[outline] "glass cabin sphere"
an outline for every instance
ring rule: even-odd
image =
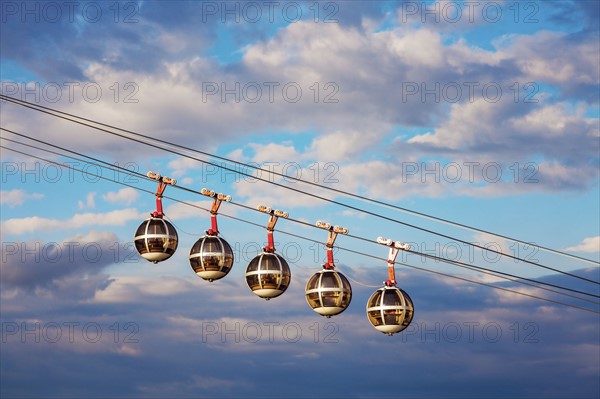
[[[323,316],[328,317],[342,313],[347,308],[351,301],[352,295],[351,285],[344,275],[331,269],[323,269],[312,276],[307,283],[305,293],[306,299],[309,305],[314,311]]]
[[[197,240],[190,251],[189,260],[191,267],[198,276],[210,282],[222,278],[230,272],[234,262],[234,257],[232,249],[225,239],[212,235],[206,235]]]
[[[145,220],[138,228],[135,234],[134,243],[137,251],[143,258],[151,262],[156,263],[163,261],[171,257],[176,251],[178,244],[178,236],[175,228],[170,222],[161,218],[152,217]]]
[[[288,287],[291,281],[291,274],[289,266],[286,260],[279,254],[267,252],[263,252],[251,260],[246,270],[246,281],[249,287],[255,295],[268,300],[276,297],[282,294]]]
[[[414,315],[414,308],[412,300],[406,292],[394,286],[384,286],[373,293],[369,299],[366,308],[367,317],[375,329],[390,336],[403,330],[408,327],[412,320]]]

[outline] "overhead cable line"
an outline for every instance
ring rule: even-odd
[[[27,104],[74,118],[134,135],[182,149],[243,166],[248,168],[267,173],[341,194],[347,197],[355,198],[365,202],[369,202],[392,209],[414,215],[475,232],[487,234],[496,237],[527,245],[532,245],[541,250],[552,253],[595,264],[600,264],[599,262],[586,258],[550,248],[505,235],[494,233],[488,230],[478,228],[439,217],[401,207],[387,202],[371,198],[358,194],[313,182],[274,171],[268,170],[252,164],[246,163],[203,151],[197,149],[136,132],[69,113],[0,94],[0,98],[6,101],[23,106]],[[211,162],[205,162],[208,164],[231,171],[231,169],[225,167]],[[240,174],[255,178],[254,176],[241,173]]]
[[[600,295],[592,294],[582,291],[557,285],[515,275],[471,264],[467,264],[462,262],[441,257],[410,250],[405,251],[410,253],[438,261],[473,270],[474,269],[485,272],[496,273],[508,277],[507,280],[514,281],[510,278],[527,281],[589,296],[600,298]],[[92,160],[96,162],[108,165],[108,169],[115,172],[120,172],[116,169],[124,170],[143,179],[153,181],[145,175],[138,172],[132,171],[97,158],[93,157],[41,140],[8,129],[0,128],[0,129],[21,137],[72,153]],[[70,156],[20,142],[6,138],[2,139],[13,142],[29,147],[48,152],[57,155],[73,159],[78,161],[87,162],[87,161]],[[312,224],[304,221],[291,218],[286,218],[293,222],[314,228],[318,228]],[[200,195],[202,192],[179,185],[174,186],[182,190]],[[376,243],[376,241],[359,236],[349,235],[350,237],[370,243]],[[231,204],[253,211],[257,209],[243,204],[230,201]],[[575,297],[593,303],[597,302],[587,300],[583,298]]]
[[[60,115],[57,115],[51,112],[34,108],[34,106],[52,110],[53,112],[64,113],[60,111],[56,111],[49,108],[36,105],[32,106],[12,101],[9,101],[25,107],[63,119],[107,133],[152,147],[204,163],[213,165],[226,170],[262,181],[283,188],[337,205],[402,225],[445,238],[459,242],[466,245],[513,259],[559,273],[565,274],[578,279],[599,285],[600,283],[590,279],[570,273],[536,262],[525,259],[487,247],[428,229],[394,219],[390,217],[366,210],[328,198],[264,179],[220,165],[186,154],[137,139],[114,132]],[[596,262],[588,260],[593,263]]]
[[[596,314],[600,314],[600,311],[579,306],[531,294],[529,294],[503,287],[499,287],[491,284],[448,274],[420,267],[402,263],[397,261],[393,263],[398,265],[447,277],[496,289],[552,303],[577,309]],[[0,145],[0,149],[4,149],[50,163],[92,176],[119,184],[138,189],[137,187],[122,182],[89,172],[78,169],[70,165],[65,165],[58,162],[46,159],[21,151]],[[386,259],[358,251],[341,247],[337,247],[341,250],[378,260],[386,260]],[[176,202],[207,211],[209,210],[194,204],[165,196],[164,198],[170,199]],[[229,215],[221,214],[220,215],[242,222],[257,226],[262,228],[262,225]],[[305,240],[320,243],[320,241],[315,240],[292,233],[278,230],[281,233]],[[149,190],[141,189],[141,191],[153,194],[155,193]]]
[[[515,275],[471,264],[467,264],[462,262],[424,253],[408,250],[407,252],[454,265],[460,267],[472,269],[477,269],[485,273],[490,273],[494,272],[511,278],[524,280],[585,295],[600,298],[600,296],[577,290]],[[154,181],[145,175],[138,172],[130,171],[124,168],[96,158],[53,144],[4,128],[0,129],[19,136],[56,148],[90,159],[109,166],[104,167],[114,172],[118,172],[124,170],[143,179]],[[5,140],[61,156],[84,162],[88,161],[27,144],[6,138],[1,138]],[[315,226],[304,221],[287,217],[290,221],[314,228]],[[199,191],[178,185],[175,187],[185,191],[197,194],[203,194]],[[257,209],[243,204],[230,201],[231,204],[253,211]],[[371,243],[376,243],[375,241],[359,236],[349,235],[350,237]],[[590,301],[583,298],[578,298],[585,301]],[[515,281],[509,278],[507,280]]]
[[[525,278],[506,273],[493,270],[473,265],[469,265],[456,261],[424,254],[414,251],[409,251],[415,254],[420,255],[438,260],[471,270],[477,271],[510,281],[526,285],[551,292],[588,302],[598,304],[597,302],[591,301],[584,298],[538,286],[521,280],[526,280],[540,284],[552,286],[556,288],[592,296],[598,297],[597,295],[589,294],[584,292],[539,281]],[[52,151],[2,137],[2,139],[22,145],[51,153],[57,155],[85,162],[87,161],[75,158]],[[51,161],[5,147],[0,146],[1,148],[5,148],[11,151],[18,152],[39,159],[56,164],[62,167],[67,167],[76,171],[80,171],[89,175],[90,173],[82,171],[70,166]],[[114,182],[149,193],[154,193],[148,190],[141,189],[138,187],[110,179],[104,178],[106,180]],[[320,241],[315,240],[283,231],[282,233],[293,236],[316,243],[320,243]],[[239,218],[228,215],[224,216],[260,227],[264,226]],[[170,197],[165,197],[206,211],[210,210]],[[97,161],[109,165],[109,167],[103,167],[113,171],[118,171],[107,162],[93,158]],[[399,263],[398,264],[421,270],[418,267]],[[256,211],[255,209],[245,205],[237,204],[251,210]],[[139,174],[143,179],[151,180],[144,175]],[[290,219],[291,221],[306,224],[305,222]],[[362,237],[355,237],[365,241],[371,241]],[[351,252],[357,252],[353,250],[342,248],[343,250]],[[186,191],[196,192],[195,190],[187,189]],[[118,166],[117,166],[118,169],[124,169]],[[92,174],[93,177],[98,175]],[[447,275],[453,277],[457,276]],[[69,150],[65,151],[74,152]],[[309,224],[311,227],[315,227]],[[87,156],[80,154],[85,157]]]

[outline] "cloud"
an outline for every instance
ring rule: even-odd
[[[310,273],[294,268],[293,285],[279,298],[266,302],[254,297],[245,285],[242,273],[233,272],[224,279],[211,283],[198,279],[190,270],[187,277],[173,276],[177,271],[166,264],[144,268],[147,275],[133,275],[137,267],[124,263],[117,268],[118,275],[105,277],[106,282],[88,290],[86,296],[75,296],[79,301],[61,300],[54,285],[2,298],[4,327],[21,327],[23,322],[31,332],[39,324],[41,342],[35,343],[31,333],[20,344],[21,332],[5,337],[9,343],[2,358],[11,364],[20,364],[21,357],[42,362],[51,352],[54,368],[36,378],[36,387],[44,387],[47,394],[56,392],[56,383],[67,380],[78,356],[85,354],[86,364],[76,364],[83,371],[85,386],[97,392],[151,396],[196,395],[200,391],[207,395],[255,396],[265,388],[255,382],[266,374],[294,375],[292,379],[274,379],[269,387],[277,391],[308,395],[317,389],[328,394],[385,394],[385,383],[397,373],[397,356],[402,356],[412,366],[403,372],[408,381],[423,379],[404,386],[413,393],[422,392],[425,381],[424,371],[442,374],[458,362],[463,380],[454,383],[455,375],[441,381],[445,393],[448,386],[466,396],[480,392],[481,386],[465,388],[464,381],[481,378],[495,381],[499,373],[506,379],[517,379],[526,371],[533,386],[545,381],[553,368],[573,367],[576,372],[568,374],[568,383],[579,383],[592,393],[598,365],[596,353],[597,329],[595,318],[582,313],[529,299],[518,301],[490,289],[414,271],[398,271],[403,288],[411,295],[417,310],[413,324],[403,333],[390,338],[374,330],[365,317],[364,303],[374,290],[353,282],[353,301],[344,313],[331,319],[320,317],[309,309],[304,298],[304,284]],[[51,281],[73,281],[68,288],[85,283],[85,265],[78,264],[71,273],[54,277]],[[27,367],[27,376],[18,367],[2,390],[11,393],[29,379],[32,369]],[[367,268],[352,267],[342,271],[358,281],[380,280]],[[102,338],[96,343],[88,342],[95,330],[83,335],[83,327],[93,321],[102,328]],[[63,338],[56,345],[46,341],[56,329],[49,325],[53,322],[62,327]],[[114,236],[94,232],[81,241],[111,241]],[[70,343],[64,322],[74,322],[75,340]],[[564,372],[557,370],[564,380],[548,388],[556,393],[565,388]],[[110,389],[93,385],[99,378],[103,382],[111,380]],[[331,386],[331,379],[345,378],[348,384]],[[365,373],[365,365],[377,365],[378,373]],[[552,362],[552,369],[532,373],[547,362]],[[432,387],[427,394],[435,397],[441,388]],[[534,365],[523,364],[523,351]],[[502,367],[507,361],[515,364],[511,370]],[[76,391],[78,386],[70,384],[66,393]],[[345,365],[343,369],[329,367],[331,363]],[[577,359],[565,355],[572,348]],[[123,342],[126,337],[136,339],[135,343]],[[131,368],[126,379],[119,376]],[[232,365],[240,366],[231,374]],[[596,269],[583,274],[594,275]],[[383,351],[391,356],[381,358]],[[38,316],[43,309],[45,317]]]
[[[390,338],[374,330],[365,317],[364,304],[374,289],[353,284],[353,299],[349,308],[340,315],[327,320],[311,311],[305,302],[303,283],[291,288],[281,297],[268,302],[253,298],[241,276],[229,275],[224,280],[210,284],[194,278],[122,275],[113,277],[110,285],[97,290],[94,298],[77,302],[53,300],[51,304],[37,290],[2,300],[5,332],[3,360],[12,365],[11,378],[2,388],[7,394],[14,391],[31,378],[31,369],[51,353],[54,366],[36,377],[36,386],[50,394],[57,392],[56,383],[68,380],[75,365],[85,371],[81,388],[111,394],[175,396],[183,394],[194,396],[200,391],[208,396],[229,395],[252,397],[264,392],[264,386],[256,383],[258,378],[279,373],[283,377],[271,380],[270,389],[307,395],[316,391],[330,395],[372,394],[385,395],[385,382],[397,375],[398,355],[412,366],[403,373],[407,382],[403,390],[416,394],[425,390],[429,397],[443,396],[449,387],[463,396],[475,396],[485,388],[471,381],[486,380],[486,388],[504,392],[506,379],[518,381],[526,371],[531,384],[519,385],[518,393],[528,396],[543,385],[550,391],[572,397],[572,384],[579,386],[578,395],[591,396],[597,391],[598,351],[596,318],[582,312],[532,300],[514,301],[489,289],[417,272],[402,271],[402,287],[411,295],[416,307],[415,319],[406,331]],[[424,371],[444,375],[437,386],[427,386]],[[22,325],[32,332],[39,326],[40,342],[34,342],[34,333],[21,337]],[[49,343],[57,326],[62,327],[62,338],[56,343]],[[90,342],[98,326],[103,330],[98,342]],[[74,339],[71,343],[65,322],[72,323]],[[377,366],[377,373],[365,373],[365,366]],[[77,392],[81,386],[69,384],[66,392]],[[548,382],[548,375],[563,377],[556,383]],[[370,272],[363,269],[352,275],[370,276]],[[446,376],[458,363],[461,372]],[[9,307],[16,303],[27,305],[18,310]],[[346,383],[341,385],[330,382],[345,378]],[[9,328],[19,328],[15,334],[8,335]],[[342,370],[330,365],[344,363]],[[84,364],[78,361],[82,354],[86,355]],[[84,325],[93,325],[84,335]],[[573,373],[564,374],[564,368],[573,369]],[[125,379],[121,374],[131,368]],[[585,275],[597,273],[596,268]],[[509,370],[502,365],[513,364]],[[145,367],[130,367],[134,363]]]
[[[168,163],[168,167],[173,171],[169,174],[175,178],[179,178],[185,175],[186,172],[191,169],[196,169],[202,167],[204,164],[197,161],[193,159],[182,157],[178,157]]]
[[[164,277],[160,278],[154,277],[143,277],[123,276],[112,279],[111,284],[102,290],[97,290],[94,297],[90,299],[90,303],[120,303],[120,304],[140,301],[145,297],[166,297],[176,294],[180,294],[192,291],[195,287],[187,281],[183,279],[171,277]]]
[[[490,234],[484,233],[478,233],[473,236],[473,238],[471,242],[497,252],[504,254],[513,255],[515,250],[511,250],[511,242],[505,239]],[[496,257],[495,253],[492,257],[492,259]]]
[[[208,212],[211,208],[212,200],[191,201],[185,201],[193,206],[181,203],[175,203],[167,206],[164,211],[166,216],[170,219],[175,220],[183,220],[200,217],[201,218],[209,218]],[[228,209],[227,213],[233,212],[233,209]]]
[[[186,185],[188,186],[193,184],[194,180],[192,179],[194,178],[186,177],[182,179],[181,180],[181,184]]]
[[[212,392],[218,389],[221,393],[226,392],[238,392],[247,390],[255,387],[255,383],[243,379],[221,378],[208,376],[204,375],[193,375],[181,381],[166,383],[148,383],[140,386],[139,391],[144,395],[159,395],[162,397],[171,396],[175,396],[183,394],[188,395],[196,395],[200,392]]]
[[[268,162],[274,162],[278,161],[283,162],[292,162],[299,159],[299,154],[293,146],[283,145],[275,143],[264,144],[250,143],[249,147],[253,149],[254,155],[251,161],[261,164]]]
[[[328,162],[340,161],[359,158],[361,154],[370,149],[379,141],[378,138],[382,132],[374,129],[366,132],[349,129],[348,130],[331,132],[314,139],[312,142],[308,153],[311,158]]]
[[[86,209],[91,209],[95,208],[95,197],[96,193],[94,192],[90,192],[86,197],[86,201],[84,202],[80,200],[79,202],[78,200],[78,208],[81,210],[88,208]]]
[[[6,236],[15,235],[19,235],[46,230],[64,230],[75,229],[90,226],[120,226],[132,220],[143,220],[145,216],[140,214],[133,208],[118,210],[101,213],[79,213],[70,218],[65,220],[44,218],[36,216],[29,217],[8,219],[0,223],[1,229]]]
[[[569,247],[565,248],[565,251],[579,252],[592,253],[598,254],[600,251],[600,236],[596,236],[594,237],[588,237],[583,239],[582,242],[574,246]]]
[[[32,9],[33,13],[28,18],[22,19],[18,8],[16,14],[8,15],[3,23],[2,48],[6,49],[6,57],[28,66],[32,72],[46,79],[81,80],[86,74],[86,66],[95,62],[102,62],[115,67],[143,72],[160,71],[164,60],[175,61],[190,53],[198,53],[208,49],[216,36],[211,32],[218,20],[202,18],[202,8],[194,5],[181,4],[175,9],[150,2],[112,9],[106,4],[99,3],[93,7],[96,16],[88,18],[85,11],[90,8],[82,5],[76,5],[72,8],[58,6],[53,9],[55,13],[52,18],[45,18],[44,9]],[[72,36],[83,36],[87,38],[85,46],[69,41]],[[36,32],[29,30],[31,24],[45,27]],[[10,46],[9,43],[19,43],[19,46]],[[204,20],[204,23],[196,24],[197,20]],[[58,52],[61,56],[55,57]]]
[[[443,105],[402,101],[402,82],[419,78],[423,69],[431,69],[436,73],[447,74],[448,66],[443,63],[444,55],[461,50],[460,59],[468,58],[469,50],[464,46],[444,48],[438,34],[425,30],[412,32],[400,30],[377,32],[364,32],[351,27],[346,28],[332,24],[315,25],[305,21],[288,26],[271,39],[254,43],[246,48],[244,56],[236,68],[224,70],[210,59],[198,57],[165,64],[166,72],[155,74],[117,69],[110,63],[89,62],[85,77],[101,86],[112,86],[114,82],[133,83],[138,88],[134,96],[137,103],[117,103],[109,96],[104,96],[92,106],[81,99],[70,103],[63,97],[61,102],[71,112],[102,120],[111,119],[136,130],[143,131],[187,145],[214,146],[234,136],[270,130],[300,132],[312,129],[331,134],[351,136],[346,149],[356,152],[360,146],[373,144],[368,140],[357,140],[358,132],[375,136],[389,131],[393,123],[430,120]],[[99,139],[81,136],[82,128],[52,121],[44,135],[50,135],[53,130],[61,130],[62,137],[51,137],[58,141],[71,140],[84,148],[129,154],[119,140],[104,135]],[[246,101],[236,102],[229,97],[222,102],[220,86],[235,87],[237,82],[241,87],[257,81],[264,94],[257,103]],[[7,126],[27,131],[39,126],[39,121],[25,118],[11,105],[5,118]],[[286,84],[301,88],[303,94],[297,104],[288,101],[282,91]],[[215,84],[220,92],[213,96],[206,96],[206,84]],[[265,82],[277,83],[272,103]],[[415,40],[420,40],[419,50],[410,44]],[[151,94],[157,90],[164,94],[158,97]],[[418,74],[406,79],[413,69]],[[197,126],[203,126],[202,132],[195,133]]]
[[[518,105],[509,100],[503,99],[493,104],[481,99],[473,102],[453,105],[449,117],[432,132],[417,135],[402,143],[398,141],[395,147],[400,151],[416,151],[422,154],[434,154],[452,159],[459,164],[477,162],[476,176],[485,177],[480,166],[495,164],[502,168],[506,176],[515,165],[520,169],[512,172],[515,190],[565,190],[582,189],[594,183],[599,175],[597,169],[591,166],[598,160],[597,149],[598,125],[594,119],[583,117],[583,108],[574,108],[564,103],[534,105],[517,109]]]
[[[23,190],[17,189],[11,190],[0,190],[0,205],[8,205],[10,208],[22,205],[26,200],[31,199],[41,199],[45,197],[44,194],[38,193],[28,193]]]
[[[322,206],[327,205],[323,201],[307,195],[304,195],[267,183],[272,182],[308,192],[315,195],[323,196],[327,198],[332,197],[326,190],[312,187],[309,190],[308,186],[297,182],[292,182],[288,179],[275,176],[266,172],[256,171],[252,174],[267,181],[255,180],[251,177],[245,177],[234,185],[235,193],[235,198],[242,200],[245,205],[255,207],[260,204],[268,206],[274,209],[278,209],[285,210],[291,207],[307,207]],[[293,167],[289,169],[289,176],[309,176],[314,172],[307,169],[300,169]],[[298,172],[294,175],[290,171]]]
[[[2,284],[6,289],[19,288],[48,290],[50,296],[54,293],[67,293],[72,296],[89,295],[105,282],[106,276],[101,275],[104,268],[109,265],[121,261],[129,255],[130,251],[117,251],[120,242],[114,233],[91,231],[86,234],[80,234],[67,238],[60,242],[42,242],[38,241],[16,242],[3,241],[3,253],[1,267]]]
[[[583,157],[579,158],[582,163],[594,156],[594,141],[598,134],[597,123],[591,118],[584,118],[582,109],[573,109],[566,103],[533,105],[526,107],[519,107],[509,99],[501,99],[496,103],[491,103],[482,98],[471,102],[454,105],[448,118],[435,129],[435,133],[416,135],[406,142],[427,151],[457,155],[462,154],[473,154],[477,151],[490,158],[494,157],[497,162],[506,158],[523,159],[527,156],[542,156],[571,163],[578,160],[574,153],[575,149],[589,148],[584,150]]]
[[[402,22],[400,11],[417,2],[303,2],[304,21],[282,24],[280,4],[275,10],[277,24],[222,23],[223,7],[247,9],[262,2],[214,2],[170,4],[161,2],[98,3],[104,19],[94,24],[83,18],[79,4],[75,21],[33,23],[34,15],[8,14],[0,36],[3,58],[22,66],[42,85],[48,79],[63,85],[63,97],[52,107],[201,149],[270,162],[301,162],[303,176],[315,176],[302,161],[335,162],[337,187],[395,201],[406,196],[507,195],[524,192],[585,190],[597,181],[597,121],[592,117],[597,107],[597,4],[565,1],[558,12],[547,12],[556,2],[539,2],[539,24],[519,24],[520,34],[491,39],[509,30],[499,23],[484,30],[480,12],[474,24],[420,23],[420,14]],[[374,289],[355,282],[381,285],[381,270],[350,256],[353,267],[341,267],[353,280],[353,301],[345,313],[328,320],[318,316],[307,306],[304,295],[305,282],[319,265],[312,256],[297,263],[289,290],[279,298],[266,302],[249,293],[239,262],[227,278],[211,284],[196,277],[187,264],[185,251],[158,265],[128,263],[132,249],[114,259],[113,234],[89,233],[60,240],[61,262],[56,262],[58,247],[33,241],[7,247],[9,234],[118,225],[143,218],[135,209],[82,214],[62,219],[21,218],[3,220],[2,309],[3,334],[0,396],[262,397],[266,396],[389,397],[390,382],[402,377],[402,394],[409,397],[482,397],[599,397],[598,316],[480,286],[401,268],[398,279],[416,304],[415,320],[404,333],[389,338],[372,329],[365,316],[365,303]],[[169,168],[184,181],[194,164],[164,156],[164,152],[6,104],[2,110],[2,126],[123,164],[136,161]],[[290,206],[291,218],[314,215],[320,202],[260,183],[242,182],[232,189],[250,205]],[[493,185],[482,176],[483,164],[497,162],[505,171],[518,160],[520,176],[538,178],[539,184],[515,184],[510,174]],[[475,81],[480,84],[472,102],[464,93],[456,104],[421,90]],[[424,183],[422,171],[437,164],[460,164],[464,177],[456,182],[429,180]],[[165,213],[177,221],[198,216],[209,223],[203,210],[169,203]],[[498,83],[504,92],[498,103],[487,102],[479,90],[484,83]],[[81,87],[94,81],[104,90],[100,101],[93,103],[81,97]],[[247,86],[254,81],[263,89],[260,101],[236,100]],[[531,94],[538,83],[537,103],[515,102],[510,86],[519,83],[521,97]],[[64,249],[69,240],[90,244],[71,261]],[[90,342],[82,327],[97,322],[103,332],[99,342]],[[479,162],[474,183],[465,180],[464,162]],[[282,97],[283,86],[303,89],[296,103]],[[70,101],[63,83],[76,80],[75,101]],[[260,340],[253,343],[248,325],[264,327]],[[516,9],[511,2],[498,2],[509,21]],[[121,190],[113,193],[116,204],[134,200]],[[339,23],[314,22],[333,10]],[[60,342],[49,342],[56,324],[63,327]],[[27,7],[51,10],[55,3],[27,3]],[[571,286],[572,280],[557,276],[545,280]],[[241,92],[223,96],[222,88],[235,88],[238,82]],[[65,323],[77,322],[72,343]],[[324,219],[337,215],[341,210],[324,208]],[[266,82],[277,83],[270,103]],[[207,84],[215,84],[220,92],[207,96]],[[266,323],[277,323],[272,342]],[[502,287],[523,289],[513,283],[493,281]],[[207,338],[206,323],[220,328]],[[597,267],[579,274],[597,278]],[[492,279],[460,270],[485,283]],[[355,227],[367,231],[374,227],[368,221]],[[97,262],[90,262],[98,247],[103,253]],[[426,3],[428,7],[445,6],[451,2]],[[219,7],[215,15],[204,13],[211,6]],[[407,168],[416,164],[419,170],[411,176]],[[574,33],[543,32],[546,28]],[[7,337],[7,327],[19,328]],[[194,203],[208,208],[209,200]],[[408,87],[420,90],[408,96]],[[575,21],[566,25],[558,17]]]
[[[525,81],[542,82],[557,85],[567,95],[572,95],[585,88],[596,86],[600,82],[598,74],[600,62],[600,55],[597,50],[597,38],[592,37],[574,42],[570,36],[560,32],[540,31],[532,35],[506,35],[497,41],[498,52],[514,62],[519,68]],[[561,54],[559,58],[552,57],[557,54]]]
[[[125,205],[126,206],[130,205],[136,201],[139,197],[138,191],[130,187],[125,188],[121,189],[116,192],[109,192],[101,197],[106,201],[110,203],[117,204]]]
[[[572,38],[563,34],[548,32],[507,36],[488,49],[476,46],[465,40],[447,40],[436,25],[397,23],[384,30],[349,24],[318,24],[305,20],[281,28],[271,37],[258,39],[244,47],[242,59],[227,68],[209,57],[179,56],[164,61],[161,72],[120,68],[117,63],[95,61],[87,63],[86,79],[109,86],[117,82],[136,83],[135,103],[117,103],[108,95],[92,105],[84,101],[60,102],[71,112],[102,120],[110,119],[123,126],[176,142],[210,151],[229,140],[274,131],[297,133],[311,132],[308,145],[293,143],[252,144],[257,162],[295,161],[314,159],[325,162],[368,162],[392,154],[413,160],[430,156],[444,156],[461,161],[498,162],[507,168],[517,159],[532,163],[541,158],[571,170],[583,170],[584,180],[558,181],[548,174],[537,185],[513,185],[514,190],[564,190],[583,189],[593,182],[598,172],[589,166],[596,157],[598,129],[596,120],[585,116],[596,100],[583,96],[575,107],[567,89],[573,80],[579,88],[597,84],[597,65],[593,44],[585,40],[571,47]],[[52,141],[76,143],[81,148],[129,157],[133,154],[155,154],[156,150],[104,135],[88,136],[83,129],[23,111],[10,105],[3,117],[8,127],[32,132],[40,125],[48,126],[42,134]],[[260,86],[263,93],[259,101],[236,100],[234,95],[222,96],[222,87],[243,93],[243,87],[251,83]],[[169,162],[175,176],[184,176],[187,171],[201,165],[185,158],[178,158]],[[475,190],[470,187],[455,191],[462,195],[498,195],[507,191],[500,185]],[[287,84],[300,86],[303,95],[298,102],[291,102],[282,97],[282,88]],[[503,90],[500,100],[492,103],[482,90],[487,85]],[[427,127],[427,131],[394,138],[394,133],[413,127]],[[456,102],[448,100],[448,86],[458,85],[462,92]],[[565,94],[544,93],[546,85],[559,87]],[[272,102],[265,82],[275,82]],[[213,95],[207,95],[207,84],[219,91]],[[583,74],[574,75],[578,65],[584,65]],[[148,23],[150,28],[161,32],[164,27]],[[475,84],[472,96],[466,82]],[[365,180],[359,188],[371,189]],[[158,5],[148,9],[158,13]],[[539,103],[524,102],[529,97]],[[326,97],[338,102],[325,102]],[[418,91],[411,95],[408,88]]]

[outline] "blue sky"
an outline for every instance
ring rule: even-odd
[[[597,1],[380,2],[376,1],[288,2],[6,2],[1,2],[0,69],[3,94],[347,191],[597,261],[600,255],[599,120],[599,10]],[[244,281],[244,268],[266,241],[265,230],[224,216],[229,215],[266,226],[267,216],[224,203],[219,228],[234,250],[237,261],[228,277],[210,284],[194,275],[187,259],[190,247],[211,224],[207,212],[165,199],[165,212],[179,232],[179,248],[172,258],[155,266],[138,257],[131,245],[134,231],[154,208],[154,196],[2,149],[1,191],[1,396],[6,397],[592,397],[600,395],[600,335],[598,315],[408,267],[412,266],[599,310],[598,306],[408,254],[399,255],[398,285],[410,294],[417,310],[413,322],[405,332],[389,338],[373,329],[364,313],[368,297],[386,278],[385,262],[340,249],[335,264],[352,282],[353,300],[346,312],[327,320],[310,310],[304,298],[305,283],[325,259],[323,246],[284,232],[326,242],[326,232],[283,220],[277,222],[276,247],[292,266],[292,284],[282,296],[267,302],[252,295]],[[260,203],[288,211],[291,218],[313,223],[318,219],[348,227],[353,235],[373,239],[380,235],[413,244],[414,250],[597,294],[598,286],[535,266],[544,265],[599,281],[599,267],[520,244],[353,199],[263,173],[263,177],[433,231],[531,260],[536,265],[516,262],[453,241],[240,176],[5,102],[0,107],[1,126],[145,173],[148,169],[177,179],[179,185],[197,190],[205,187],[232,195],[235,202],[254,207]],[[379,257],[388,255],[384,247],[340,235],[337,245]],[[146,181],[79,163],[80,168],[148,190],[156,188]],[[165,194],[207,208],[207,199],[169,186]],[[62,163],[70,160],[2,141],[6,145]],[[3,130],[3,138],[18,139]]]

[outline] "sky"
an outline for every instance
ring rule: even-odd
[[[600,322],[597,311],[598,303],[553,293],[409,253],[398,254],[397,285],[410,295],[416,309],[408,329],[391,337],[374,330],[364,313],[368,298],[387,278],[386,247],[340,234],[335,265],[352,282],[352,303],[342,314],[326,319],[311,310],[304,297],[305,284],[325,260],[326,231],[307,226],[321,220],[349,228],[350,234],[372,241],[379,235],[410,244],[415,251],[598,295],[598,285],[571,276],[600,281],[600,109],[600,10],[598,1],[451,1],[174,1],[77,2],[9,1],[0,2],[0,77],[2,94],[265,169],[258,171],[185,150],[178,155],[7,102],[0,102],[1,127],[124,167],[120,172],[2,140],[2,145],[28,154],[1,149],[0,396],[10,398],[288,397],[597,398],[600,394]],[[157,185],[128,172],[152,171],[177,179],[177,186],[198,191],[203,187],[231,195],[235,203],[254,208],[260,204],[287,211],[293,220],[279,219],[275,235],[276,249],[290,264],[293,282],[282,296],[266,302],[252,294],[244,280],[245,267],[266,242],[267,215],[223,202],[218,229],[234,250],[235,264],[226,278],[210,283],[195,276],[188,262],[189,249],[210,225],[208,198],[169,186],[164,194],[197,207],[164,198],[165,214],[179,232],[179,246],[172,258],[154,265],[139,257],[132,244],[135,230],[156,206],[153,193]],[[482,230],[477,231],[347,196],[326,188],[349,192]],[[541,246],[592,260],[588,262],[546,251]],[[189,155],[234,169],[230,171],[191,159]],[[3,130],[1,138],[33,143]],[[348,206],[323,201],[305,192],[335,200]],[[481,247],[529,261],[522,263]]]

